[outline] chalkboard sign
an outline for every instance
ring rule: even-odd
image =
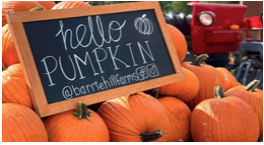
[[[116,97],[150,89],[182,80],[184,78],[179,64],[178,59],[166,27],[158,2],[140,2],[134,3],[120,4],[61,10],[53,10],[37,12],[29,12],[8,14],[8,22],[15,41],[21,62],[25,69],[29,87],[32,93],[32,99],[36,110],[41,117],[75,108],[77,102],[84,102],[87,104],[92,104]]]

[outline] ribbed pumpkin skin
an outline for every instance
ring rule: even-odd
[[[159,88],[159,91],[161,95],[169,96],[173,96],[185,102],[191,101],[197,94],[199,90],[199,81],[196,75],[192,72],[187,69],[183,68],[182,69],[184,74],[185,80],[167,85]]]
[[[235,96],[240,98],[246,102],[252,107],[254,111],[257,115],[259,120],[260,128],[260,133],[262,137],[263,135],[263,91],[255,88],[256,92],[250,92],[246,90],[244,86],[236,86],[236,87],[229,89],[226,93],[225,91],[225,96]]]
[[[204,100],[211,98],[214,98],[214,88],[217,84],[217,73],[215,68],[209,65],[203,64],[200,65],[202,66],[197,66],[191,65],[191,62],[185,62],[181,64],[183,67],[193,72],[197,77],[199,81],[199,90],[196,96],[189,102],[188,101],[188,106],[189,106],[191,110],[199,103]]]
[[[33,107],[29,92],[26,84],[24,75],[21,64],[14,64],[2,72],[2,103],[15,103],[23,105],[33,109]]]
[[[237,82],[236,78],[225,68],[221,67],[220,67],[215,68],[221,73],[223,77],[222,77],[224,81],[224,87],[223,85],[224,89],[223,87],[224,91],[225,91],[232,88],[236,86],[240,86],[241,84]]]
[[[53,1],[36,1],[43,6],[43,8],[47,9],[48,10],[55,6],[57,4]]]
[[[36,7],[42,7],[38,2],[34,1],[2,1],[2,28],[6,23],[7,25],[7,21],[5,15],[6,14],[10,13],[11,9],[14,12],[21,12],[28,11],[33,8]]]
[[[175,27],[169,24],[167,24],[168,29],[174,45],[176,51],[178,56],[179,60],[182,61],[184,60],[187,53],[187,48],[188,50],[187,43],[187,42],[183,34]]]
[[[7,67],[13,64],[19,63],[19,61],[16,50],[14,42],[8,25],[7,23],[3,28],[2,26],[2,63]]]
[[[214,98],[206,100],[197,105],[192,114],[191,121],[191,129],[193,140],[199,142],[256,142],[258,138],[259,130],[259,124],[257,116],[254,112],[252,108],[245,102],[243,100],[233,96],[234,97],[228,97],[220,99],[216,99]]]
[[[190,124],[191,122],[191,112],[189,108],[185,103],[178,99],[173,97],[165,96],[167,97],[160,98],[159,100],[160,102],[164,107],[169,118],[170,122],[172,126],[172,133],[174,136],[175,142],[177,142],[180,140],[186,142],[190,140],[191,132]]]
[[[22,105],[10,103],[3,103],[2,106],[2,141],[5,142],[47,142],[48,140],[48,135],[43,123],[37,114],[27,107],[26,107]]]
[[[171,134],[171,128],[169,120],[161,103],[156,99],[146,94],[142,93],[138,93],[128,96],[126,96],[110,100],[102,104],[98,109],[98,113],[103,119],[106,123],[108,127],[110,135],[110,141],[115,142],[142,142],[141,137],[139,134],[147,132],[145,131],[151,132],[155,132],[162,129],[165,133],[162,137],[154,141],[161,142],[173,141],[173,137]]]
[[[72,8],[83,7],[87,7],[92,6],[86,2],[80,1],[63,1],[61,2],[56,4],[52,9],[65,9]]]
[[[77,111],[69,111],[51,116],[44,120],[45,125],[49,136],[49,141],[52,142],[108,142],[109,140],[109,135],[108,130],[106,125],[100,116],[92,110],[88,109],[88,110],[91,114],[90,118],[89,116],[90,121],[84,118],[80,120],[77,117],[72,114],[76,112]]]

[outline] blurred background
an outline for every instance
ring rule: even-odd
[[[159,2],[161,6],[163,12],[175,11],[176,12],[182,12],[186,14],[190,14],[192,10],[192,8],[187,6],[187,3],[191,2],[189,1],[161,1]],[[111,4],[122,3],[129,2],[133,2],[131,1],[91,1],[90,3],[93,5],[98,5]],[[202,3],[218,3],[235,4],[240,4],[240,1],[199,1]]]

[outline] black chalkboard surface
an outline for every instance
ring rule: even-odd
[[[153,10],[144,10],[142,11],[130,12],[115,14],[88,16],[73,18],[23,23],[30,46],[46,96],[48,103],[54,103],[60,101],[107,90],[161,77],[174,74],[175,71],[168,53],[166,45],[163,38]]]
[[[29,88],[32,92],[33,96],[33,102],[40,116],[45,116],[67,110],[72,109],[75,103],[81,101],[90,104],[125,95],[157,87],[178,81],[183,79],[183,75],[172,43],[166,28],[165,22],[157,2],[141,2],[139,7],[136,3],[86,8],[80,8],[65,10],[34,12],[18,14],[9,14],[9,22],[11,25],[11,31],[15,38],[16,43],[21,61],[24,65],[29,83]],[[17,20],[22,15],[25,19]],[[65,102],[60,108],[56,106]],[[122,9],[117,11],[118,8]],[[129,8],[123,8],[129,6]]]

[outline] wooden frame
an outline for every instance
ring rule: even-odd
[[[31,94],[33,103],[36,111],[41,117],[43,117],[69,110],[75,108],[78,102],[83,102],[87,104],[87,105],[96,103],[107,100],[113,98],[138,92],[154,88],[176,82],[184,79],[184,75],[183,75],[179,61],[168,31],[166,25],[163,15],[158,2],[137,2],[135,3],[130,3],[110,5],[97,6],[86,8],[78,8],[58,10],[52,10],[33,12],[11,13],[7,15],[8,24],[10,25],[10,29],[13,37],[20,61],[25,71],[26,80],[28,85],[28,88]],[[49,104],[47,102],[44,91],[42,87],[41,82],[31,51],[25,32],[23,25],[24,22],[29,22],[47,20],[51,20],[63,18],[68,18],[86,16],[105,14],[119,13],[126,12],[144,10],[150,10],[153,9],[157,17],[157,20],[164,38],[170,56],[176,73],[175,74],[159,78],[130,85],[117,88],[97,93],[55,103]]]

